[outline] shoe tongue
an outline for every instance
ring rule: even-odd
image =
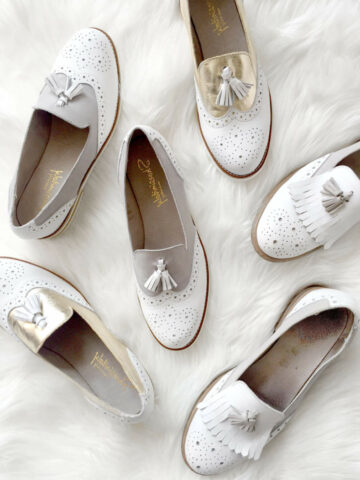
[[[356,193],[356,197],[360,196],[360,179],[356,174],[350,167],[343,165],[339,165],[332,170],[331,175],[337,182],[344,193],[351,191]]]
[[[37,103],[34,108],[36,109],[45,111],[57,117],[78,128],[85,128],[89,126],[91,122],[91,108],[89,108],[89,95],[91,96],[88,85],[82,85],[79,93],[62,106],[58,104],[60,98],[48,81],[47,80],[39,96]],[[51,75],[59,89],[64,90],[66,89],[67,81],[68,77],[64,74],[56,73]],[[70,85],[75,84],[70,81]]]
[[[202,94],[202,98],[206,105],[210,113],[216,116],[223,115],[228,107],[220,107],[216,105],[216,99],[222,83],[221,76],[224,67],[228,67],[231,69],[233,76],[244,82],[252,85],[244,99],[240,100],[235,98],[234,106],[243,111],[248,110],[252,105],[254,101],[256,93],[256,70],[252,65],[250,55],[246,52],[238,52],[236,53],[226,54],[206,59],[199,65],[198,72],[200,82],[199,86]]]
[[[229,447],[232,451],[245,457],[258,459],[274,427],[278,424],[282,423],[285,417],[283,413],[275,409],[260,399],[249,387],[245,382],[238,380],[231,385],[223,389],[218,393],[213,396],[209,396],[202,402],[198,404],[202,421],[213,436],[224,445]]]
[[[72,317],[74,312],[73,308],[67,304],[66,298],[51,290],[42,288],[30,291],[24,300],[23,304],[15,308],[10,312],[9,319],[9,323],[13,331],[19,339],[23,341],[33,352],[37,353],[41,348],[49,337]]]
[[[157,250],[146,250],[148,249],[136,250],[134,253],[134,265],[136,277],[139,285],[144,292],[148,294],[152,294],[145,288],[144,285],[148,278],[157,270],[157,266],[160,260],[162,260],[168,272],[178,285],[174,290],[180,290],[186,286],[183,283],[182,266],[187,260],[187,252],[183,244],[179,244],[171,247]],[[152,293],[154,295],[162,292],[158,291],[157,293]]]
[[[224,390],[226,394],[229,403],[239,412],[249,410],[256,412],[260,416],[261,413],[264,421],[264,414],[266,414],[268,420],[273,419],[280,420],[282,417],[282,413],[271,406],[259,398],[253,390],[242,380],[238,380],[232,385]]]
[[[354,225],[360,221],[360,179],[350,167],[340,165],[321,174],[298,181],[289,184],[288,188],[298,217],[311,237],[320,245],[328,248]]]

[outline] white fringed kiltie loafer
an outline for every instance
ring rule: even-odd
[[[179,167],[169,146],[159,133],[147,126],[134,126],[124,140],[119,161],[119,178],[127,211],[128,228],[133,254],[133,262],[139,299],[144,316],[151,331],[159,343],[168,349],[179,350],[188,347],[193,343],[200,331],[206,311],[208,288],[208,271],[205,251],[188,210],[182,177],[179,172]]]
[[[93,166],[107,144],[114,129],[119,109],[119,68],[114,44],[106,33],[94,28],[89,28],[77,32],[62,49],[56,60],[50,75],[46,78],[33,112],[28,129],[16,173],[10,188],[9,199],[9,207],[11,227],[18,236],[27,239],[49,237],[62,232],[67,226],[72,218],[81,196],[86,181]]]
[[[195,81],[198,116],[201,132],[210,154],[222,171],[235,178],[247,178],[257,173],[265,162],[269,146],[271,133],[271,104],[269,90],[265,76],[258,62],[247,25],[242,0],[213,0],[209,1],[187,0],[180,0],[181,10],[190,38],[195,66]]]
[[[317,159],[297,171],[278,184],[266,200],[264,205],[260,210],[253,224],[252,239],[256,251],[264,258],[271,261],[281,261],[290,260],[311,252],[322,246],[326,249],[330,247],[360,221],[360,141],[352,145]]]
[[[289,305],[277,324],[275,333],[252,355],[235,368],[217,377],[201,395],[191,413],[184,431],[182,448],[185,461],[194,472],[205,475],[217,474],[239,463],[245,459],[258,459],[263,449],[285,426],[298,406],[309,387],[323,370],[346,348],[357,326],[358,312],[355,301],[348,295],[337,290],[319,287],[309,287],[296,296]]]
[[[1,325],[9,334],[14,335],[39,357],[46,361],[68,377],[80,390],[87,400],[105,413],[123,422],[136,423],[144,420],[153,409],[154,397],[152,384],[145,370],[134,353],[110,333],[79,291],[69,283],[57,275],[45,269],[27,262],[11,258],[0,257],[0,301]]]

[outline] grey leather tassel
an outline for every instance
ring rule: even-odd
[[[323,196],[322,203],[327,212],[331,213],[335,213],[339,209],[343,207],[346,202],[348,202],[353,194],[353,190],[346,193],[343,192],[334,178],[331,177],[323,186],[321,192]]]
[[[255,431],[255,429],[257,418],[257,413],[249,410],[247,410],[244,412],[240,412],[233,406],[234,413],[230,414],[228,418],[229,418],[232,425],[237,425],[243,430],[247,432],[251,432]]]

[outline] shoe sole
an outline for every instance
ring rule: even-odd
[[[206,313],[208,300],[209,286],[209,273],[208,262],[206,252],[200,236],[198,235],[202,249],[204,254],[206,267],[206,290],[205,303],[202,318],[200,324],[196,333],[189,343],[184,346],[180,348],[172,348],[167,346],[160,342],[152,330],[147,322],[146,323],[151,333],[155,339],[160,345],[168,350],[175,351],[180,351],[188,348],[194,343],[198,336],[202,327]]]
[[[118,80],[118,97],[114,121],[110,131],[107,137],[99,151],[89,167],[81,183],[77,196],[73,205],[62,223],[55,232],[39,239],[44,239],[53,238],[60,235],[68,228],[70,224],[73,219],[82,197],[84,187],[95,166],[96,162],[104,151],[110,140],[115,130],[119,116],[120,108],[120,71],[118,57],[116,49],[114,43],[109,35],[104,31],[99,28],[95,27],[90,27],[99,31],[105,35],[110,42],[115,56]]]
[[[233,178],[242,179],[246,180],[256,175],[260,170],[263,166],[267,158],[271,140],[272,128],[272,103],[271,96],[269,90],[270,110],[270,127],[268,141],[265,152],[261,161],[254,171],[246,175],[237,175],[232,173],[224,168],[216,159],[212,153],[205,139],[203,132],[201,128],[200,120],[198,110],[197,113],[197,118],[200,131],[203,140],[210,155],[220,170],[229,176]]]

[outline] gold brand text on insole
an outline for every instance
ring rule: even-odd
[[[139,170],[147,176],[148,182],[149,187],[151,191],[151,197],[153,198],[153,202],[157,207],[161,207],[165,203],[169,200],[168,199],[164,192],[159,180],[156,180],[155,176],[151,168],[151,164],[150,160],[144,161],[138,158],[137,163]]]
[[[43,206],[48,202],[52,195],[54,188],[58,185],[60,180],[64,177],[62,176],[63,170],[57,170],[51,169],[48,175],[48,178],[45,184],[43,189],[45,192],[44,198],[42,206]]]
[[[134,388],[132,384],[127,377],[119,377],[114,367],[111,366],[108,360],[104,357],[103,353],[100,353],[97,351],[94,356],[90,363],[90,365],[100,371],[101,374],[105,377],[110,377],[125,388]]]
[[[213,29],[214,33],[215,33],[219,36],[223,34],[229,27],[229,26],[224,19],[222,14],[220,8],[215,5],[212,0],[207,0],[207,4],[209,16],[210,18],[210,22],[214,28]]]

